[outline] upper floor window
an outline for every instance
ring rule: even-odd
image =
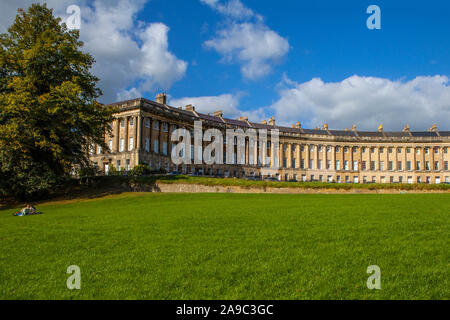
[[[120,147],[119,151],[122,152],[124,151],[125,147],[125,141],[122,137],[122,139],[120,139]]]
[[[145,121],[145,124],[146,128],[150,128],[150,119],[147,118]]]
[[[122,119],[120,121],[120,125],[123,129],[125,126],[125,121],[126,120]]]
[[[154,130],[159,130],[159,122],[160,121],[156,120],[154,122]]]
[[[133,126],[134,124],[134,118],[130,118],[130,126]]]

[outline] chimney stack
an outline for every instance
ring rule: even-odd
[[[264,119],[261,123],[261,124],[266,125],[267,125],[267,121],[265,120]]]
[[[380,132],[383,132],[383,125],[380,125],[378,128],[379,133]]]
[[[212,114],[216,117],[218,117],[222,118],[223,116],[222,110],[220,110],[215,112]]]
[[[302,129],[301,128],[301,123],[299,122],[296,123],[296,128]]]
[[[185,110],[187,111],[191,111],[191,112],[195,111],[195,107],[193,105],[189,104],[190,105],[186,105]]]
[[[238,120],[243,121],[248,121],[248,117],[240,117],[240,119]]]
[[[165,93],[161,93],[156,96],[156,102],[160,104],[166,105],[167,101],[167,97]]]
[[[408,123],[404,128],[403,131],[404,132],[409,132],[410,131],[410,127]]]
[[[275,117],[271,117],[273,118],[269,119],[269,122],[268,122],[270,126],[275,126]]]

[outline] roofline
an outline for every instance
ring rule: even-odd
[[[106,106],[116,106],[131,105],[128,107],[140,107],[143,102],[146,103],[183,114],[188,115],[200,119],[203,117],[216,118],[218,123],[232,125],[240,126],[244,128],[263,128],[268,130],[277,129],[282,132],[286,133],[307,134],[335,137],[376,138],[402,138],[406,137],[413,138],[450,138],[449,131],[440,131],[436,129],[433,131],[409,131],[411,130],[403,131],[361,131],[357,130],[321,129],[310,129],[295,127],[289,127],[272,125],[253,122],[246,120],[233,119],[221,117],[217,117],[213,115],[201,113],[196,111],[189,111],[167,105],[161,104],[155,101],[141,97],[133,99],[115,102],[110,104],[106,104]],[[334,132],[346,133],[341,135],[332,133]],[[446,133],[443,135],[440,133]]]

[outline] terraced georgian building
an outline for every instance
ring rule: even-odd
[[[355,126],[349,130],[330,130],[327,125],[320,129],[303,129],[299,123],[290,127],[276,126],[274,118],[260,123],[254,123],[245,118],[239,120],[225,119],[219,110],[212,115],[196,112],[194,106],[187,106],[183,109],[167,106],[165,94],[159,94],[154,101],[138,99],[114,103],[120,110],[115,116],[116,120],[111,124],[113,135],[105,137],[109,150],[105,152],[98,147],[91,150],[91,160],[107,174],[112,165],[118,169],[131,169],[139,163],[146,163],[153,169],[162,169],[175,172],[235,177],[254,176],[272,176],[281,180],[334,182],[339,183],[439,183],[450,182],[449,160],[450,131],[440,131],[434,126],[427,131],[415,132],[406,127],[400,132],[386,132],[381,126],[374,132],[358,131]],[[249,154],[248,139],[245,146],[245,165],[174,165],[171,159],[171,132],[178,128],[194,129],[194,121],[202,121],[204,130],[215,128],[225,133],[225,129],[258,129],[279,129],[279,147],[269,141],[266,146],[267,158],[253,162],[253,155]],[[274,151],[279,153],[279,169],[268,169],[263,165],[270,162]]]

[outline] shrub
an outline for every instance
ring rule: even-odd
[[[142,176],[150,174],[151,170],[149,166],[146,164],[140,164],[136,166],[135,166],[133,170],[132,171],[132,175],[135,176]]]

